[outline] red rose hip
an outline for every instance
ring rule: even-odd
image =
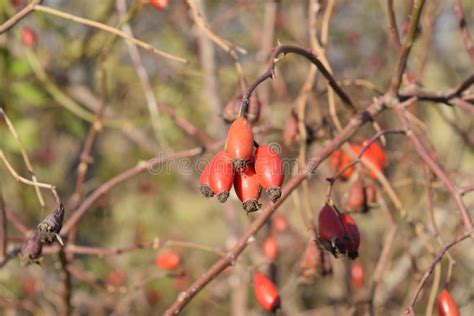
[[[214,194],[211,189],[210,184],[210,180],[211,166],[214,161],[214,158],[212,158],[205,167],[201,174],[200,179],[200,191],[204,197],[209,198],[213,196]]]
[[[341,213],[339,216],[342,223],[346,232],[346,246],[347,254],[350,259],[354,259],[358,257],[358,250],[360,243],[360,234],[356,224],[353,218],[349,214],[345,213]]]
[[[281,194],[281,185],[283,181],[284,176],[280,158],[278,154],[269,146],[260,146],[256,149],[255,156],[255,170],[258,176],[261,186],[266,190],[269,195],[271,201],[276,202],[280,198]]]
[[[269,312],[275,312],[281,305],[280,296],[276,287],[275,284],[262,273],[258,272],[255,272],[254,279],[254,290],[256,299],[262,308]]]
[[[261,188],[257,174],[255,172],[254,168],[251,164],[248,168],[241,172],[236,174],[234,178],[234,188],[237,195],[242,202],[244,210],[248,213],[253,212],[259,210],[262,205],[258,203],[261,193]]]
[[[443,289],[438,298],[437,304],[439,316],[458,316],[461,314],[460,313],[456,304],[449,292],[445,289]]]
[[[211,164],[209,174],[209,185],[213,193],[216,195],[219,202],[224,203],[227,199],[229,195],[229,192],[232,186],[234,175],[231,157],[227,153],[223,152],[218,152],[215,156]]]
[[[155,265],[160,268],[166,270],[174,270],[178,268],[180,264],[180,259],[179,255],[175,252],[171,250],[169,250],[163,252],[156,257],[155,261]]]
[[[246,162],[252,159],[254,142],[252,129],[250,124],[244,117],[238,117],[232,124],[229,129],[226,142],[226,152],[228,153],[232,160],[235,170],[242,170],[245,166]]]
[[[346,254],[346,246],[347,238],[345,229],[339,217],[340,214],[337,209],[326,203],[319,213],[318,221],[319,227],[319,233],[318,240],[323,247],[332,253],[336,258],[338,254]]]

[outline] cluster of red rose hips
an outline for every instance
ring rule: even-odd
[[[255,143],[251,126],[245,117],[239,117],[232,124],[229,129],[226,141],[225,150],[217,153],[206,166],[203,171],[200,178],[201,193],[207,198],[216,195],[219,202],[223,203],[227,200],[230,190],[233,186],[237,195],[242,202],[244,210],[248,212],[257,211],[262,206],[258,201],[261,195],[262,188],[267,192],[271,201],[275,202],[281,197],[281,185],[283,181],[283,171],[279,155],[270,147],[265,145],[259,146]]]

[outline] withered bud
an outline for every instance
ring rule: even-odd
[[[231,123],[238,118],[242,99],[242,95],[234,98],[227,103],[224,108],[222,115],[223,118],[226,123]],[[259,119],[261,108],[261,104],[256,95],[254,93],[250,98],[250,100],[247,111],[244,115],[251,124],[257,122]]]
[[[37,229],[29,232],[26,238],[23,243],[20,255],[21,265],[27,265],[33,263],[39,264],[42,259],[41,254],[42,256],[42,249],[43,245],[40,239],[40,234]]]
[[[62,227],[64,218],[64,207],[62,202],[57,209],[56,209],[39,223],[37,227],[40,237],[41,242],[45,243],[50,244],[57,238],[62,245],[62,241],[58,235]]]

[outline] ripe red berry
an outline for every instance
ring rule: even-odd
[[[375,166],[378,171],[382,172],[385,164],[386,162],[386,157],[384,151],[381,146],[377,143],[373,142],[367,149],[362,156],[365,159],[369,161]],[[369,174],[370,174],[372,178],[376,179],[377,177],[376,172],[370,170]],[[365,140],[362,144],[362,146],[365,146],[368,142],[368,140]],[[359,151],[356,153],[358,154],[361,152]]]
[[[164,10],[168,6],[169,0],[149,0],[149,4],[156,8],[156,9],[160,10]]]
[[[318,240],[324,248],[331,252],[336,258],[338,254],[346,254],[346,232],[344,227],[339,216],[340,214],[337,209],[326,203],[319,213],[318,221],[319,227],[319,233]]]
[[[258,176],[261,186],[266,190],[269,195],[271,201],[276,202],[280,198],[281,194],[281,185],[283,181],[284,174],[279,155],[270,147],[265,145],[257,147],[255,154],[255,170]]]
[[[330,160],[330,164],[333,170],[337,173],[343,169],[352,162],[352,158],[340,149],[338,149],[331,155]],[[350,167],[343,172],[340,176],[340,180],[346,180],[350,178],[354,171],[354,167]],[[355,156],[360,152],[361,146],[357,144],[350,144],[350,147]]]
[[[242,170],[244,167],[246,162],[252,159],[254,142],[252,128],[248,121],[242,117],[238,117],[232,124],[229,129],[226,142],[226,151],[230,156],[232,160],[235,170]]]
[[[166,270],[174,270],[178,268],[180,264],[180,259],[179,255],[175,252],[171,250],[167,250],[158,255],[155,260],[155,265],[160,268]]]
[[[262,205],[258,203],[261,193],[261,188],[257,174],[255,172],[254,168],[251,164],[248,168],[241,172],[236,174],[234,178],[234,188],[237,195],[242,202],[243,208],[247,213],[252,212],[259,210]]]
[[[259,272],[255,272],[254,279],[254,291],[256,299],[263,309],[269,312],[275,312],[281,306],[280,297],[277,289],[274,283],[263,274]]]
[[[217,195],[218,202],[224,203],[227,199],[233,182],[234,174],[231,157],[227,153],[223,152],[218,152],[215,156],[210,166],[209,185],[213,193]]]
[[[277,213],[273,215],[271,221],[272,229],[277,232],[281,232],[286,230],[288,227],[288,223],[287,219],[282,215]]]
[[[366,189],[362,179],[358,179],[352,183],[350,188],[346,200],[346,208],[353,211],[360,212],[366,212],[368,209],[367,202]]]
[[[21,29],[21,36],[22,42],[26,47],[31,48],[35,46],[37,39],[37,38],[36,34],[32,28],[26,26]]]
[[[446,289],[443,289],[438,298],[437,304],[439,316],[459,316],[460,314],[457,305],[450,294]]]
[[[353,218],[349,214],[345,213],[341,213],[339,216],[341,221],[344,226],[348,240],[346,237],[346,246],[347,254],[349,258],[354,259],[358,257],[358,250],[360,243],[360,234],[358,230],[357,226]]]
[[[210,180],[211,166],[215,159],[216,158],[212,158],[205,167],[202,172],[200,178],[200,191],[204,197],[209,198],[213,196],[214,195],[211,189],[210,184]]]
[[[274,261],[278,256],[278,246],[276,238],[271,234],[265,239],[265,240],[263,244],[263,252],[264,254],[269,260]]]
[[[365,283],[364,269],[361,263],[357,261],[351,263],[351,283],[353,288],[363,288]]]

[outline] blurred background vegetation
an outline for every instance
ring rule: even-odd
[[[125,41],[105,32],[40,12],[35,12],[0,37],[0,103],[15,126],[31,158],[38,180],[56,185],[66,206],[74,193],[80,154],[97,109],[105,102],[104,123],[91,152],[93,160],[87,173],[84,190],[86,196],[102,183],[138,162],[162,153],[168,154],[200,145],[160,111],[152,119],[142,85],[131,61]],[[125,182],[103,196],[80,221],[75,244],[102,247],[119,247],[156,238],[195,242],[224,250],[231,245],[257,214],[246,215],[234,193],[225,206],[201,197],[198,188],[198,172],[185,174],[172,165],[170,173],[144,173]],[[141,49],[140,54],[158,103],[168,104],[177,115],[186,119],[216,140],[223,138],[227,127],[221,117],[225,104],[242,92],[234,60],[212,43],[195,24],[186,1],[172,0],[163,11],[135,1],[126,1],[128,8],[133,8],[129,23],[136,37],[160,49],[188,60],[187,65],[171,61]],[[364,314],[367,306],[353,303],[367,296],[373,270],[388,230],[387,220],[380,208],[355,216],[362,234],[361,260],[366,271],[367,286],[358,290],[351,289],[347,277],[348,264],[345,259],[333,260],[334,274],[307,284],[297,278],[298,261],[311,234],[300,217],[303,195],[301,189],[276,212],[286,215],[292,229],[276,236],[281,252],[276,265],[284,312],[288,315]],[[152,264],[159,250],[142,249],[115,256],[76,255],[74,264],[102,281],[113,271],[124,271],[126,276],[119,289],[107,289],[73,278],[72,304],[76,314],[161,314],[176,298],[183,286],[201,275],[219,256],[199,249],[172,247],[181,255],[186,278],[176,279],[164,273]],[[381,91],[386,91],[397,57],[388,35],[386,1],[366,0],[362,1],[336,1],[330,21],[326,54],[337,80],[363,79],[373,83],[376,90],[353,85],[343,87],[361,110]],[[210,28],[233,45],[244,48],[247,53],[238,56],[248,84],[265,69],[271,47],[281,43],[309,47],[308,1],[203,1],[198,1]],[[455,86],[473,73],[458,26],[451,1],[433,0],[425,5],[418,36],[408,64],[408,76],[414,76],[417,85],[441,92]],[[396,238],[376,300],[377,315],[399,315],[406,306],[422,273],[434,256],[420,245],[425,242],[438,249],[436,238],[420,241],[411,225],[402,220],[392,204],[388,203],[399,224]],[[419,103],[411,110],[423,123],[426,139],[436,150],[440,161],[461,187],[474,179],[474,151],[450,123],[473,135],[473,119],[460,110],[433,103]],[[182,315],[256,315],[260,313],[249,284],[251,267],[266,269],[267,260],[261,254],[262,231],[239,259],[239,263],[219,277],[200,293],[184,311]],[[58,314],[61,286],[56,256],[46,255],[42,265],[22,267],[17,259],[0,269],[0,297],[34,304],[36,315]],[[256,136],[259,143],[282,142],[282,131],[295,99],[307,75],[309,64],[299,57],[288,56],[277,66],[277,79],[263,84],[257,92],[263,105],[259,126],[273,126],[270,131]],[[423,223],[429,236],[433,236],[429,218],[423,167],[411,144],[402,136],[389,136],[386,151],[390,162],[385,173],[411,216]],[[450,251],[456,261],[449,287],[464,315],[474,315],[474,252],[469,240]],[[0,164],[0,191],[7,205],[31,228],[43,218],[33,187],[18,183]],[[314,130],[325,129],[308,147],[308,157],[317,152],[336,133],[329,123],[325,82],[319,76],[306,106],[306,124]],[[43,5],[113,26],[120,22],[114,1],[77,1],[45,0]],[[451,240],[460,230],[461,224],[455,205],[440,183],[434,180],[434,209],[444,240]],[[309,182],[311,209],[316,216],[323,203],[331,171],[325,163]],[[0,146],[19,174],[28,176],[17,143],[0,120]],[[412,1],[395,1],[395,12],[403,41]],[[30,49],[21,42],[22,28],[29,26],[37,35],[37,44]],[[474,34],[474,2],[463,0],[463,5],[469,29]],[[16,9],[8,0],[0,1],[0,23],[13,15]],[[283,158],[297,158],[299,143],[283,146]],[[417,304],[417,313],[424,313],[429,294],[431,279]],[[392,114],[384,114],[377,119],[382,127],[398,127]],[[349,184],[337,182],[335,200],[341,204]],[[316,22],[319,35],[327,1],[320,1]],[[344,126],[352,115],[336,100],[339,116]],[[373,128],[368,124],[353,137],[357,140],[372,136]],[[21,244],[21,234],[8,224],[8,235],[20,239],[9,243],[11,247]],[[206,70],[205,51],[210,48],[214,56],[211,74]],[[28,312],[19,307],[4,306],[6,314],[24,314]],[[45,190],[48,212],[56,207],[50,193]],[[474,198],[467,195],[465,201],[472,213]],[[444,259],[441,265],[444,278],[448,264]],[[210,75],[217,86],[208,85]],[[110,42],[110,52],[102,53]],[[286,180],[292,176],[287,169]]]

